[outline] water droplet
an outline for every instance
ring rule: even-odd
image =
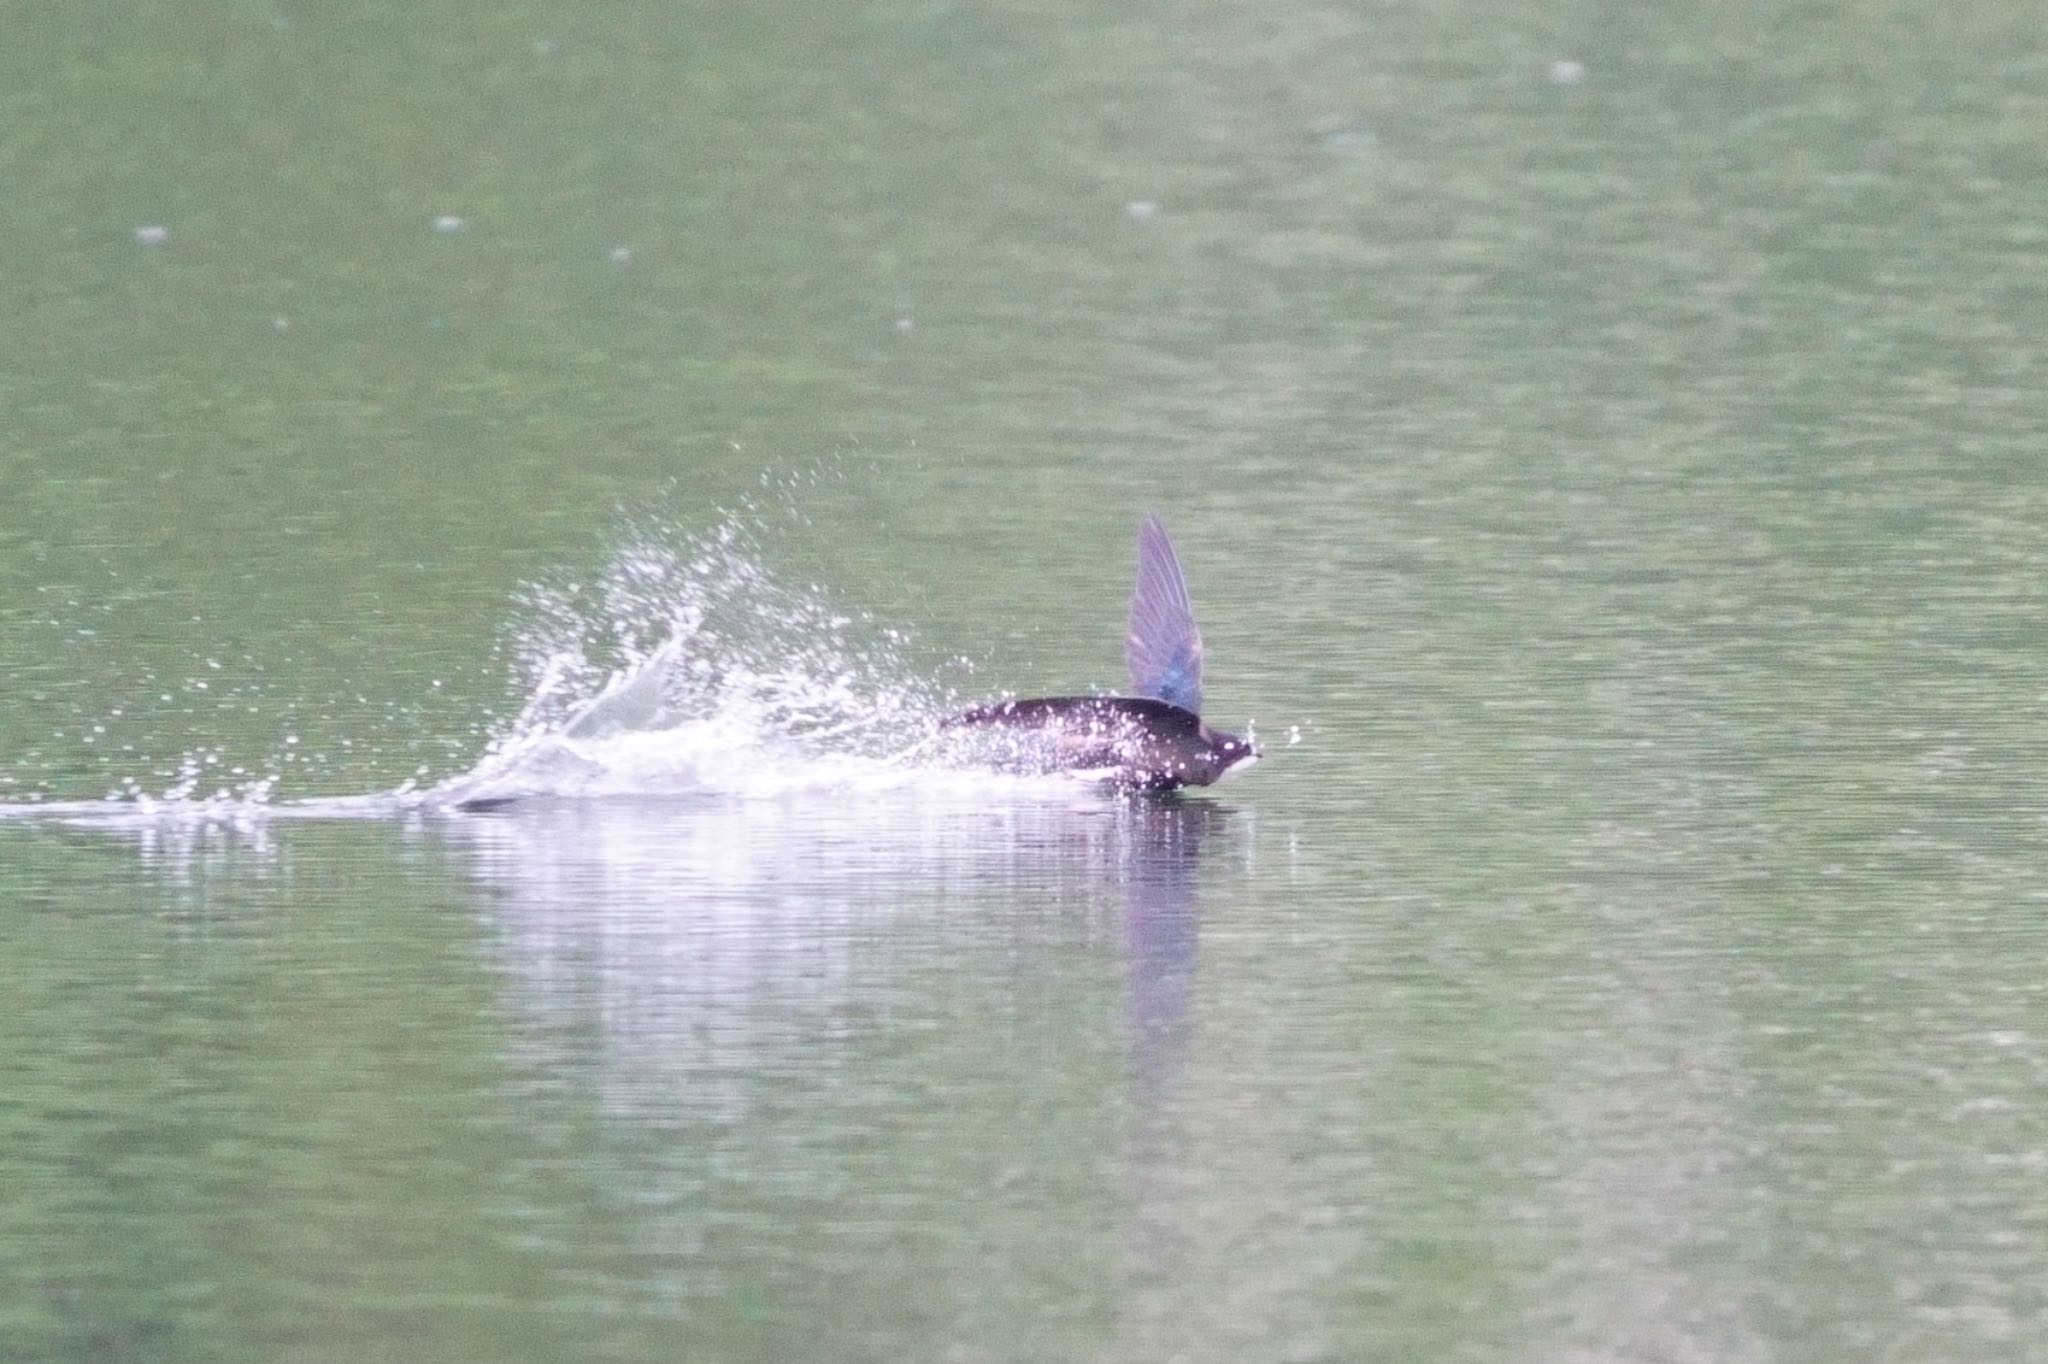
[[[1325,149],[1336,153],[1352,153],[1367,150],[1376,145],[1376,137],[1368,128],[1352,127],[1326,133],[1321,140]]]

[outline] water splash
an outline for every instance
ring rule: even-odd
[[[944,678],[972,668],[962,659],[938,676],[918,669],[908,635],[840,605],[821,587],[788,585],[772,576],[749,523],[732,517],[711,532],[693,535],[654,525],[631,529],[605,569],[589,580],[531,584],[521,595],[507,639],[524,703],[490,738],[482,758],[467,771],[435,781],[425,769],[395,789],[354,796],[277,800],[273,793],[297,747],[295,731],[280,740],[268,768],[230,765],[213,747],[187,752],[160,793],[126,778],[99,801],[36,801],[0,805],[0,815],[231,822],[280,818],[363,817],[491,805],[524,798],[661,797],[770,797],[794,792],[912,790],[935,794],[1073,797],[1076,779],[1106,774],[1031,775],[1051,768],[1040,737],[943,726],[965,703]]]
[[[763,566],[758,546],[741,525],[730,521],[708,536],[680,541],[652,530],[636,534],[595,582],[530,587],[513,650],[528,700],[476,767],[421,794],[429,805],[480,804],[531,796],[770,795],[828,787],[870,790],[933,784],[987,785],[994,765],[982,737],[942,734],[939,722],[961,706],[953,689],[913,669],[906,636],[839,607],[824,590],[780,584]]]

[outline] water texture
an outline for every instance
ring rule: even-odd
[[[2036,10],[1279,4],[1256,6],[945,5],[61,6],[15,16],[0,58],[0,881],[0,1360],[2031,1361],[2048,1357],[2048,1024],[2043,647],[2048,40]],[[1172,525],[1203,627],[1207,718],[1258,735],[1268,758],[1226,785],[1163,802],[995,772],[930,740],[958,705],[1119,685],[1133,527],[1148,509]]]

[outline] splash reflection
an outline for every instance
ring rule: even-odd
[[[990,1007],[1028,1007],[1033,949],[1085,944],[1121,962],[1124,1038],[1135,1103],[1148,1110],[1169,1094],[1185,1060],[1200,922],[1195,877],[1205,847],[1229,833],[1236,812],[1207,801],[1109,799],[978,801],[959,795],[906,792],[858,800],[533,802],[441,825],[490,894],[488,907],[522,1011],[556,1062],[587,1073],[607,1116],[646,1123],[739,1122],[778,1081],[820,1082],[850,1062],[847,1042],[893,1024],[926,1022],[960,1003],[920,994],[919,980],[978,981]]]

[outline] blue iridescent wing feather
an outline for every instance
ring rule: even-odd
[[[1125,658],[1134,695],[1154,698],[1199,714],[1202,700],[1202,643],[1182,569],[1167,530],[1155,515],[1148,515],[1139,527],[1137,575],[1130,603]]]

